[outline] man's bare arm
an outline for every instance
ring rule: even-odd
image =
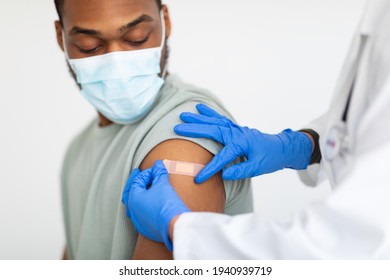
[[[184,202],[192,211],[213,212],[223,213],[225,204],[225,191],[220,172],[208,181],[200,185],[195,184],[193,177],[178,175],[170,175],[170,182],[180,197]],[[184,140],[168,140],[155,147],[145,158],[141,166],[142,170],[152,167],[156,160],[162,160],[167,159],[202,164],[204,165],[211,161],[213,155],[202,147],[192,142]],[[140,235],[138,239],[133,257],[133,259],[172,259],[172,253],[167,250],[164,244],[154,242]]]

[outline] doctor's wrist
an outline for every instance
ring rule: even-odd
[[[312,154],[313,154],[315,147],[315,143],[314,139],[312,135],[306,132],[302,131],[299,131],[304,134],[309,138],[312,143]]]
[[[174,227],[175,224],[181,215],[178,215],[176,216],[170,221],[168,229],[168,234],[169,238],[173,244]]]
[[[320,163],[322,159],[322,156],[319,144],[319,138],[320,138],[319,134],[315,131],[311,129],[302,129],[298,131],[302,133],[303,133],[309,137],[312,142],[313,146],[313,149],[309,165]]]

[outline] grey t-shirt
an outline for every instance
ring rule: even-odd
[[[68,254],[71,259],[130,259],[133,254],[137,238],[136,232],[131,222],[126,216],[125,208],[121,203],[121,197],[124,186],[130,172],[134,167],[139,167],[145,157],[155,146],[169,139],[185,139],[198,144],[213,154],[218,153],[223,146],[213,141],[205,139],[195,139],[180,137],[174,133],[173,127],[181,121],[179,117],[180,113],[185,111],[196,112],[195,104],[205,103],[224,115],[231,117],[216,97],[206,91],[184,83],[174,76],[168,76],[155,105],[143,120],[135,124],[125,126],[116,124],[103,128],[99,127],[97,118],[73,140],[68,150],[63,165],[61,180],[62,186],[62,197]],[[252,212],[252,194],[249,179],[239,181],[224,181],[226,197],[225,213],[231,215]]]

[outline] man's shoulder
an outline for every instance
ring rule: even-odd
[[[168,76],[167,76],[165,84],[162,90],[163,96],[167,96],[176,95],[189,99],[203,98],[207,100],[211,100],[217,103],[221,103],[221,101],[209,90],[203,87],[199,86],[184,81],[177,75],[173,74]]]
[[[230,118],[234,118],[224,106],[222,101],[214,94],[209,90],[203,87],[194,85],[190,83],[184,82],[181,78],[176,75],[170,75],[166,78],[166,82],[162,90],[161,97],[158,105],[152,114],[157,113],[159,111],[164,111],[163,116],[160,117],[157,122],[161,124],[161,120],[170,118],[177,122],[180,114],[182,111],[197,113],[195,106],[200,103],[205,104],[222,114]]]

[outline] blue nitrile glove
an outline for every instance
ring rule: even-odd
[[[215,156],[211,162],[201,171],[195,179],[195,183],[203,183],[226,166],[241,156],[245,156],[247,161],[232,166],[225,169],[222,176],[224,180],[235,180],[254,177],[260,175],[274,172],[283,168],[302,169],[306,169],[310,161],[312,152],[312,143],[309,137],[301,132],[295,132],[289,129],[275,135],[266,134],[254,129],[239,126],[227,118],[219,114],[202,103],[195,106],[200,114],[195,114],[187,112],[182,113],[180,117],[185,124],[177,125],[174,129],[177,134],[188,137],[212,139],[225,145],[221,152]]]
[[[162,161],[157,161],[153,167],[142,172],[138,169],[134,169],[127,182],[122,197],[122,202],[126,207],[127,216],[131,219],[138,232],[144,236],[154,241],[164,243],[171,252],[172,250],[172,244],[168,235],[169,222],[176,216],[190,211],[179,197],[169,182],[169,175]],[[149,184],[152,187],[148,188]]]

